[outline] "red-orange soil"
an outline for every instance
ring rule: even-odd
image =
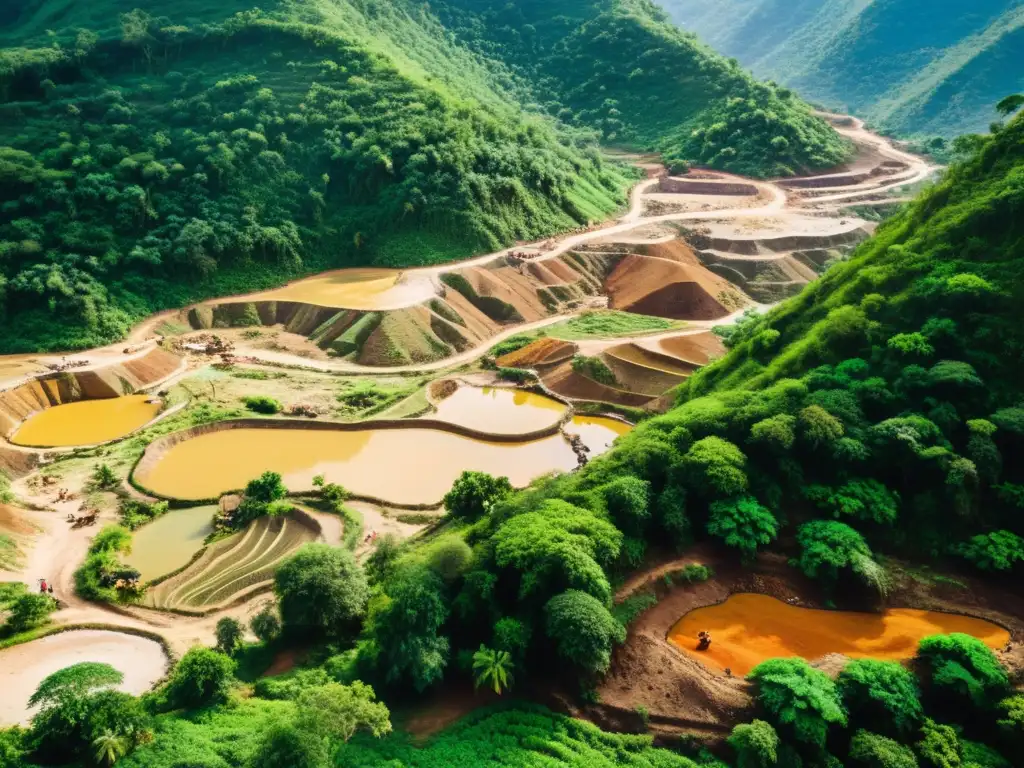
[[[527,367],[554,362],[572,357],[576,350],[576,346],[569,342],[546,337],[537,340],[518,350],[499,357],[495,362],[502,367]]]
[[[693,259],[694,263],[672,259],[653,256],[644,256],[633,254],[622,259],[607,279],[606,288],[611,308],[643,314],[682,320],[712,320],[727,316],[744,304],[746,300],[732,284],[709,271]]]

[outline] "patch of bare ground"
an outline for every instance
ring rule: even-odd
[[[596,689],[601,703],[588,705],[566,704],[570,712],[607,728],[630,731],[646,730],[637,708],[646,707],[650,717],[646,729],[659,738],[689,733],[712,739],[724,737],[736,723],[751,719],[753,703],[751,685],[745,680],[711,670],[667,641],[668,632],[686,612],[723,602],[734,593],[759,593],[810,608],[824,608],[824,601],[819,586],[788,565],[784,554],[763,553],[753,567],[745,568],[710,546],[699,546],[682,556],[663,560],[630,577],[614,595],[617,602],[642,591],[653,591],[659,601],[630,624],[626,641],[613,655],[611,670]],[[914,608],[969,615],[996,623],[1010,630],[1011,642],[996,653],[1017,683],[1024,681],[1024,598],[1002,586],[968,576],[947,579],[925,576],[897,561],[888,562],[893,584],[884,608]],[[715,575],[710,581],[689,585],[668,584],[664,577],[696,562],[714,567]],[[810,662],[830,675],[838,674],[847,661],[846,656],[831,654]],[[859,603],[856,610],[873,610]]]
[[[467,681],[444,685],[428,696],[413,709],[394,713],[393,719],[398,727],[411,735],[414,740],[422,741],[445,729],[475,709],[497,703],[501,699],[489,689],[475,689]]]
[[[691,261],[680,253],[673,253],[674,258],[651,255],[629,255],[622,260],[608,278],[606,285],[610,308],[660,317],[683,320],[712,320],[724,317],[748,301],[732,284],[703,267],[694,256]]]
[[[496,364],[503,367],[528,367],[570,359],[576,350],[576,345],[571,343],[551,338],[541,338],[518,350],[505,355],[497,359]]]

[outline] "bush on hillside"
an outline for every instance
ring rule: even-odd
[[[246,408],[257,413],[268,415],[273,415],[281,412],[283,408],[282,404],[277,400],[268,396],[258,395],[254,396],[243,396],[242,401]]]

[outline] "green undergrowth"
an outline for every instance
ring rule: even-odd
[[[614,310],[598,310],[584,313],[578,316],[545,328],[542,334],[554,338],[567,341],[573,341],[591,338],[611,338],[656,333],[685,328],[686,322]]]

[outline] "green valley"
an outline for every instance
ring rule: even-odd
[[[948,87],[970,121],[1001,119],[928,155],[870,129],[860,117],[810,108],[791,83],[760,82],[646,0],[272,0],[258,8],[241,0],[10,0],[0,17],[0,768],[1014,768],[1024,750],[1024,594],[1024,94],[988,71],[999,46],[966,45],[965,27],[1011,26],[1014,12],[993,0],[968,17],[919,23],[902,0],[734,1],[732,12],[693,2],[714,44],[746,45],[749,62],[822,31],[838,71],[813,70],[842,102],[895,132],[955,114],[931,98]],[[995,95],[929,67],[923,49],[971,51]],[[869,86],[886,80],[908,95],[871,117]]]
[[[813,100],[838,110],[851,110],[877,127],[900,134],[951,137],[963,133],[983,131],[999,116],[990,108],[1004,95],[1024,87],[1021,69],[1024,47],[1024,9],[1011,0],[924,2],[917,0],[801,0],[795,3],[769,0],[661,0],[674,19],[726,55],[736,57],[759,77],[773,78]]]

